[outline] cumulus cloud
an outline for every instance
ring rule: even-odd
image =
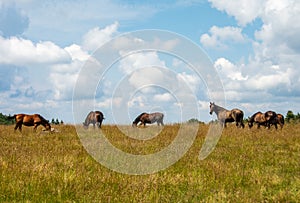
[[[252,42],[253,53],[248,58],[246,62],[243,60],[234,62],[232,59],[221,57],[215,60],[214,65],[218,70],[224,85],[226,92],[226,98],[232,103],[239,102],[249,109],[256,109],[251,105],[257,105],[262,102],[266,106],[270,105],[274,106],[287,105],[282,101],[292,101],[300,95],[299,92],[300,80],[299,82],[300,72],[298,68],[300,65],[300,43],[299,39],[300,28],[299,24],[293,22],[300,18],[300,2],[295,0],[285,1],[268,0],[263,2],[257,0],[249,2],[244,0],[240,1],[233,1],[211,0],[212,6],[234,17],[241,27],[237,33],[243,33],[243,29],[253,21],[258,18],[262,21],[262,26],[254,32],[254,38]],[[224,44],[224,40],[218,35],[218,28],[213,32],[211,28],[210,34],[205,34],[201,36],[201,42],[207,47],[213,47],[218,48],[219,44]]]
[[[117,34],[117,31],[119,24],[120,23],[116,22],[112,24],[105,27],[106,28],[101,29],[98,27],[96,27],[88,31],[83,37],[83,41],[82,46],[84,50],[93,51],[94,51],[106,42],[108,42],[114,36]]]
[[[247,80],[248,77],[247,76],[243,76],[239,67],[235,65],[228,60],[224,58],[220,58],[215,61],[214,66],[219,72],[222,76],[222,78],[226,78],[226,77],[232,80],[236,80],[240,81],[243,80]]]
[[[50,64],[63,62],[67,62],[71,60],[70,55],[63,49],[53,43],[49,41],[34,43],[32,41],[21,38],[13,37],[7,39],[0,36],[0,63],[7,64],[11,64],[19,66],[33,65],[38,64]]]
[[[120,67],[119,65],[121,71],[126,74],[130,74],[133,71],[142,68],[155,66],[156,67],[164,67],[166,66],[164,61],[160,60],[158,54],[154,51],[150,51],[152,52],[147,52],[135,53],[128,55],[121,59],[120,63]]]
[[[219,10],[224,11],[229,15],[234,16],[238,23],[243,26],[251,22],[259,16],[262,12],[263,7],[262,6],[263,2],[260,0],[251,0],[253,1],[243,0],[236,1],[234,0],[209,0],[210,3],[211,1],[212,6]]]
[[[245,37],[242,33],[242,29],[237,27],[233,27],[229,26],[221,28],[221,27],[214,26],[209,29],[210,34],[205,34],[201,35],[200,40],[201,43],[206,47],[213,48],[226,49],[227,47],[227,43],[242,43],[246,41]]]

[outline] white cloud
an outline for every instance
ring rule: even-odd
[[[82,49],[79,45],[73,44],[72,45],[64,48],[70,55],[72,58],[72,60],[75,60],[86,61],[90,56],[87,52],[82,50]]]
[[[101,29],[98,27],[96,27],[88,31],[83,37],[83,44],[82,42],[83,49],[90,51],[94,51],[106,42],[107,42],[112,39],[112,37],[116,35],[119,24],[120,23],[116,22],[112,24],[105,27],[106,28]]]
[[[135,53],[125,56],[120,62],[120,68],[122,72],[126,74],[130,74],[133,71],[141,68],[150,67],[165,67],[165,62],[159,59],[159,58],[158,54],[154,51],[150,52]]]
[[[224,11],[228,14],[235,17],[239,24],[243,26],[251,22],[259,16],[262,12],[263,6],[263,2],[260,0],[254,0],[250,1],[246,0],[238,0],[240,1],[232,0],[210,0],[208,1],[212,3],[212,6],[219,10]]]
[[[287,105],[282,100],[289,101],[295,105],[294,101],[300,94],[299,88],[300,84],[299,78],[300,72],[298,68],[300,65],[300,43],[299,39],[300,29],[300,25],[295,20],[300,18],[300,2],[295,0],[285,1],[268,0],[266,1],[234,1],[210,0],[213,6],[219,10],[224,11],[235,18],[241,26],[245,26],[253,21],[254,19],[259,18],[262,24],[261,28],[255,31],[252,45],[253,49],[253,55],[250,55],[246,62],[233,62],[223,56],[215,61],[215,67],[218,69],[226,91],[226,98],[232,102],[238,101],[247,104],[252,102],[256,104],[261,103],[268,105],[274,105],[279,102],[279,105]],[[206,46],[219,46],[216,44],[222,43],[221,37],[217,38],[218,34],[211,34],[206,34],[202,36],[202,40],[206,39]]]
[[[34,65],[39,64],[51,64],[56,63],[67,62],[71,60],[70,56],[67,51],[66,51],[53,43],[49,41],[42,42],[36,43],[36,44],[29,40],[24,39],[15,37],[13,37],[6,39],[0,36],[0,63],[17,65],[18,66]]]
[[[242,29],[237,27],[231,27],[229,26],[221,28],[216,26],[212,26],[209,31],[210,35],[209,34],[205,34],[201,35],[200,40],[200,42],[206,47],[223,49],[228,47],[227,43],[244,43],[246,40],[245,36],[242,33]]]
[[[235,65],[226,59],[224,58],[220,58],[215,61],[214,66],[221,74],[222,76],[222,78],[226,77],[232,80],[239,80],[237,81],[243,80],[247,80],[247,77],[242,75],[240,68]]]
[[[165,93],[161,94],[157,94],[153,96],[155,97],[153,98],[155,101],[162,102],[168,102],[172,100],[173,98],[173,96],[169,93]]]
[[[199,90],[200,86],[200,80],[198,76],[196,75],[188,74],[185,72],[181,72],[183,73],[178,73],[177,78],[178,80],[182,79],[187,85],[194,93],[198,91],[196,90]]]

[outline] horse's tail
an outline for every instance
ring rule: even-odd
[[[137,117],[136,118],[133,122],[133,124],[137,124],[140,120],[141,117],[145,114],[147,113],[144,112],[142,113]]]
[[[239,110],[235,109],[237,110],[233,110],[232,114],[234,119],[239,122],[243,121],[244,114],[243,111]]]

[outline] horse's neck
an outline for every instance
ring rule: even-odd
[[[224,108],[219,106],[215,105],[215,109],[214,109],[216,114],[218,114],[218,113],[223,111],[227,111],[228,110]]]

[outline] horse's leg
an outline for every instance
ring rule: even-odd
[[[275,129],[277,130],[278,129],[277,124],[278,123],[273,124],[275,125]]]
[[[14,129],[16,131],[18,128],[21,133],[22,131],[22,123],[17,123]]]
[[[99,124],[98,128],[101,128],[102,122],[103,121],[99,122]]]
[[[257,129],[260,129],[260,124],[258,123],[257,125]]]
[[[240,123],[242,128],[246,127],[245,126],[243,122],[243,121],[242,119],[241,123]]]
[[[15,132],[19,127],[19,124],[17,123],[14,128]]]
[[[36,123],[34,125],[33,131],[36,132],[37,128],[39,125],[40,124]]]

